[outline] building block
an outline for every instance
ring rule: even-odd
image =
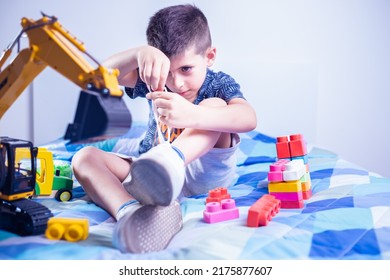
[[[268,175],[268,181],[273,182],[291,181],[300,180],[305,174],[307,168],[302,159],[286,160],[288,159],[281,159],[274,163],[270,165]]]
[[[302,135],[300,134],[296,134],[294,135],[290,135],[290,140],[289,144],[290,152],[291,157],[298,157],[306,155],[307,153],[306,143],[305,143]]]
[[[285,164],[285,169],[283,172],[283,181],[292,181],[299,180],[305,175],[306,171],[306,167],[302,159],[294,159]]]
[[[69,218],[53,217],[48,220],[47,228],[45,232],[45,236],[49,239],[54,240],[64,239],[71,242],[74,242],[87,239],[89,232],[89,223],[88,219],[73,218]]]
[[[302,191],[307,191],[311,189],[311,182],[310,173],[306,172],[301,178],[300,180],[302,185]]]
[[[281,208],[288,209],[302,208],[304,207],[304,203],[303,200],[298,200],[300,201],[281,201]]]
[[[312,190],[310,189],[306,191],[302,191],[302,196],[303,200],[306,200],[310,198],[311,196],[312,198]]]
[[[220,202],[224,199],[230,199],[231,197],[231,196],[228,192],[227,188],[223,187],[219,187],[209,191],[208,196],[206,199],[206,203],[213,202]]]
[[[283,182],[269,182],[268,187],[269,192],[301,192],[302,190],[302,185],[300,180],[295,180],[297,181]]]
[[[281,137],[277,137],[276,142],[277,157],[280,159],[289,158],[291,158],[291,156],[289,144],[289,137],[287,136],[279,136]]]
[[[311,183],[310,181],[308,182],[301,182],[302,187],[302,191],[307,191],[311,190]]]
[[[272,195],[266,194],[268,195],[264,195],[259,199],[250,207],[248,211],[247,224],[248,227],[253,227],[266,226],[271,219],[280,211],[281,206],[281,202]]]
[[[307,155],[307,149],[306,144],[302,135],[303,134],[292,134],[294,135],[286,136],[280,136],[276,138],[276,147],[277,157],[280,159],[286,159],[284,158],[292,159],[298,157],[303,157]]]
[[[312,196],[311,183],[310,173],[308,172],[307,171],[303,177],[302,175],[301,181],[303,197],[304,200],[306,200],[310,198]]]
[[[303,200],[303,192],[269,192],[269,194],[274,196],[277,200],[278,199],[282,201],[286,201]]]
[[[239,218],[239,209],[236,207],[235,202],[233,199],[225,199],[220,202],[210,202],[206,204],[206,209],[203,213],[203,218],[206,223],[215,223],[234,219]]]
[[[289,162],[289,160],[285,159],[281,159],[279,160],[273,164],[270,165],[268,175],[268,181],[274,182],[278,182],[283,181],[283,172],[285,169],[285,164]]]

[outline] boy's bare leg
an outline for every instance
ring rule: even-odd
[[[213,148],[229,148],[231,145],[231,133],[224,133],[216,131],[212,131],[186,128],[172,144],[174,146],[178,148],[182,152],[185,157],[185,164],[189,163],[205,154]],[[212,107],[227,106],[227,104],[222,99],[216,98],[209,98],[211,99],[206,99],[199,104],[201,106],[208,106]]]
[[[92,201],[104,209],[114,217],[121,206],[133,198],[124,188],[121,182],[125,179],[130,171],[130,163],[127,161],[113,154],[108,153],[93,147],[85,147],[74,155],[72,162],[72,166],[75,177],[81,185]]]

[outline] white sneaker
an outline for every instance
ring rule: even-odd
[[[154,147],[147,152],[143,154],[131,164],[130,174],[131,176],[131,180],[124,183],[124,187],[128,192],[131,195],[143,205],[153,205],[168,206],[178,197],[183,187],[185,175],[184,161],[180,157],[172,148],[169,143],[164,143]]]
[[[113,245],[124,253],[145,253],[159,251],[165,249],[171,240],[181,229],[183,224],[180,204],[176,201],[167,207],[147,205],[143,206],[134,212],[130,212],[124,215],[117,223],[114,229],[113,236]]]

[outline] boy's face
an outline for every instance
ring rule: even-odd
[[[197,98],[199,90],[205,79],[208,67],[212,66],[216,55],[216,49],[212,47],[207,50],[205,54],[196,54],[194,46],[189,48],[182,54],[174,56],[170,58],[170,71],[166,83],[167,86],[171,91],[179,94],[192,103]]]

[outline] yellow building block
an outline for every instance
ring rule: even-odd
[[[89,223],[88,219],[74,218],[70,218],[54,217],[49,219],[46,231],[45,230],[45,235],[48,239],[55,240],[64,239],[68,241],[73,242],[84,240],[88,237],[89,233]]]
[[[301,192],[302,190],[302,185],[300,180],[295,180],[297,181],[281,182],[269,182],[268,187],[269,192]]]

